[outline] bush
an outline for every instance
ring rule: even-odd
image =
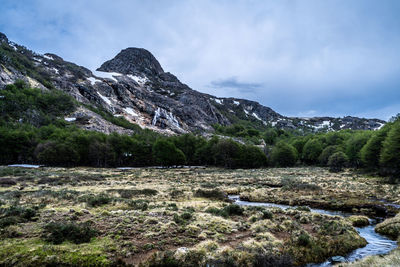
[[[112,200],[112,198],[106,194],[100,193],[102,194],[96,195],[85,195],[80,198],[81,201],[86,202],[89,206],[94,207],[101,206],[107,204],[109,204]]]
[[[262,219],[272,219],[273,217],[273,213],[271,211],[265,210],[263,211],[262,212]]]
[[[224,192],[218,189],[207,190],[203,189],[199,189],[195,191],[194,196],[196,197],[207,198],[211,199],[224,200],[227,198],[227,194]]]
[[[130,207],[136,210],[140,210],[144,211],[148,209],[148,200],[138,199],[136,200],[131,200],[127,202],[129,206]]]
[[[181,165],[185,164],[186,160],[184,153],[179,149],[177,149],[173,143],[163,139],[159,139],[154,143],[153,148],[153,156],[156,162],[161,165],[164,166],[172,166]]]
[[[35,217],[37,213],[37,209],[36,208],[32,208],[20,206],[10,206],[12,207],[5,208],[1,208],[0,211],[0,228],[2,228],[18,223],[30,221]]]
[[[374,170],[379,168],[379,162],[381,154],[382,149],[382,145],[388,133],[389,127],[385,127],[375,133],[368,141],[363,147],[360,152],[361,156],[361,159],[363,163],[366,168]]]
[[[315,164],[318,162],[318,158],[320,155],[322,151],[322,145],[320,141],[316,139],[311,139],[304,145],[302,153],[302,157],[305,163],[310,164]]]
[[[297,160],[297,153],[296,149],[292,146],[284,142],[280,142],[272,149],[271,154],[271,160],[274,165],[278,167],[287,167],[294,166]]]
[[[91,238],[97,235],[97,231],[91,228],[89,223],[85,223],[77,224],[66,222],[53,222],[55,223],[50,223],[44,226],[44,229],[42,237],[48,242],[55,244],[60,244],[66,241],[70,241],[76,244],[90,242]]]
[[[337,146],[332,145],[327,147],[322,151],[322,152],[319,157],[318,160],[321,165],[326,166],[328,162],[330,156],[338,151],[338,150]]]
[[[384,174],[395,176],[399,177],[400,173],[400,120],[397,120],[392,126],[386,138],[383,143],[382,153],[380,159],[380,163],[383,169]]]
[[[206,212],[209,213],[220,216],[224,217],[228,217],[234,215],[243,215],[244,209],[240,206],[236,204],[231,204],[219,209],[214,207],[210,207],[206,209]]]
[[[346,154],[340,151],[341,152],[337,152],[330,156],[328,162],[329,170],[332,172],[339,172],[347,165],[348,161]]]
[[[365,132],[358,132],[354,134],[353,134],[349,140],[347,140],[346,145],[346,154],[350,165],[357,168],[362,166],[361,156],[360,152],[362,148],[367,142],[369,138],[370,134],[371,133]]]

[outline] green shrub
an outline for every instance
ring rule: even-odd
[[[224,200],[227,198],[227,194],[224,192],[218,189],[207,190],[203,189],[197,189],[194,194],[195,197],[209,198],[210,199]]]
[[[144,211],[148,209],[148,200],[140,199],[136,199],[138,200],[131,200],[127,202],[129,206],[130,207],[136,210],[140,210]]]
[[[298,237],[297,242],[297,244],[300,246],[306,247],[310,245],[311,243],[310,236],[307,234],[302,234]]]
[[[92,195],[85,195],[80,197],[80,200],[87,203],[89,206],[94,207],[100,206],[111,203],[112,199],[111,197],[106,194],[102,193],[97,195],[90,194]]]
[[[328,162],[330,156],[338,151],[338,150],[337,146],[333,145],[327,147],[323,150],[318,158],[319,163],[324,166],[326,166]]]
[[[66,241],[70,241],[76,244],[90,242],[91,238],[97,235],[97,231],[91,228],[90,223],[85,223],[77,224],[66,222],[54,222],[45,225],[43,231],[42,237],[48,242],[55,244],[60,244]]]
[[[316,164],[318,161],[318,159],[322,151],[322,145],[320,141],[316,139],[311,139],[304,145],[302,153],[302,157],[305,163],[310,164]]]
[[[234,215],[243,215],[244,209],[240,206],[236,204],[230,204],[220,209],[213,207],[211,207],[207,208],[205,212],[213,214],[218,216],[227,217]]]
[[[390,128],[386,126],[385,127],[376,132],[368,141],[363,147],[360,152],[361,154],[361,159],[363,163],[366,168],[374,170],[379,168],[379,162],[381,154],[382,146],[383,143],[387,135]]]
[[[294,166],[297,160],[297,153],[296,149],[292,146],[284,142],[278,142],[274,147],[271,152],[271,160],[274,166],[281,167],[289,167]]]
[[[265,210],[263,211],[262,212],[262,219],[272,219],[273,217],[273,213],[271,211]]]
[[[175,145],[171,142],[167,140],[163,139],[159,139],[154,143],[153,148],[153,156],[156,162],[161,165],[164,166],[168,166],[181,165],[185,164],[186,160],[184,153],[179,149],[175,147]]]
[[[340,151],[341,152],[337,152],[330,156],[328,163],[329,169],[332,172],[339,172],[347,165],[348,161],[346,154]]]
[[[382,153],[380,159],[380,165],[382,166],[383,170],[382,170],[384,174],[395,176],[399,177],[400,173],[400,120],[397,120],[392,126],[386,138],[383,143]]]

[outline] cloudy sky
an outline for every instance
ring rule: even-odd
[[[254,100],[272,108],[283,115],[294,116],[340,116],[349,115],[387,119],[400,112],[400,1],[396,0],[302,0],[259,1],[209,0],[178,1],[86,0],[1,0],[0,11],[0,30],[12,40],[40,53],[50,52],[90,69],[95,69],[126,47],[144,47],[154,54],[165,70],[174,74],[182,81],[194,89],[222,97],[236,97]]]

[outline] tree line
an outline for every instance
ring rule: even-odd
[[[383,175],[398,177],[400,173],[400,118],[394,118],[378,131],[360,131],[346,130],[322,133],[311,133],[305,134],[300,131],[291,131],[269,127],[255,129],[251,125],[238,123],[228,126],[215,125],[216,133],[222,135],[209,138],[188,134],[166,137],[149,130],[139,130],[137,126],[129,127],[136,130],[134,135],[123,135],[115,133],[108,135],[101,133],[79,129],[75,124],[66,122],[63,117],[73,111],[79,104],[69,96],[55,89],[46,91],[30,88],[22,82],[18,82],[0,91],[0,145],[2,152],[0,156],[0,164],[23,163],[36,163],[54,166],[87,166],[104,167],[127,166],[146,166],[161,165],[165,166],[186,165],[205,165],[232,168],[284,167],[308,165],[329,166],[332,171],[338,171],[345,167],[360,168]],[[113,116],[103,110],[91,108],[106,119]],[[129,126],[127,121],[118,122]],[[263,142],[265,146],[256,146]]]

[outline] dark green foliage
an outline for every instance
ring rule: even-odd
[[[321,153],[318,158],[319,163],[324,166],[326,166],[328,162],[330,156],[338,151],[338,150],[337,146],[333,145],[329,145],[331,146],[327,146]]]
[[[179,215],[175,213],[173,217],[174,222],[178,224],[184,224],[188,223],[188,221],[192,219],[193,215],[191,213],[187,212],[184,213],[180,215]]]
[[[278,136],[277,130],[273,128],[270,128],[266,130],[263,136],[263,138],[266,144],[271,145],[273,145],[275,142]]]
[[[201,147],[205,145],[206,141],[203,138],[199,137],[194,136],[196,135],[190,134],[184,134],[184,135],[173,137],[171,138],[173,143],[175,144],[176,148],[180,149],[184,154],[186,159],[187,164],[191,165],[195,165],[196,163],[195,158],[195,154],[197,150]]]
[[[360,152],[361,154],[361,159],[365,167],[369,169],[378,169],[379,167],[379,162],[381,154],[382,146],[383,142],[385,139],[387,135],[390,128],[388,127],[384,127],[384,128],[376,132],[368,141],[363,147]]]
[[[223,139],[218,142],[214,148],[214,156],[216,161],[216,165],[219,166],[229,168],[233,168],[238,166],[239,165],[240,153],[240,145],[232,140],[230,139]]]
[[[25,222],[33,220],[37,213],[37,208],[33,208],[20,206],[10,206],[12,207],[4,208],[0,208],[0,228],[3,228],[13,224]]]
[[[265,211],[262,211],[262,219],[272,219],[273,217],[273,213],[267,210],[263,210]]]
[[[320,155],[322,151],[322,143],[317,139],[311,139],[307,141],[303,148],[302,155],[302,157],[305,163],[310,164],[317,164],[318,162],[318,158]]]
[[[224,217],[227,217],[235,215],[239,215],[239,216],[243,215],[244,209],[240,206],[236,204],[230,204],[220,209],[219,208],[211,207],[207,208],[205,212]]]
[[[93,207],[101,206],[107,204],[111,203],[112,199],[111,197],[106,194],[105,194],[101,193],[103,194],[93,195],[85,195],[81,197],[80,196],[80,201],[85,202],[90,206]]]
[[[348,159],[350,166],[355,167],[361,167],[361,164],[362,165],[360,152],[362,148],[367,142],[371,134],[371,132],[367,132],[363,131],[365,132],[358,132],[354,134],[347,140],[346,144],[346,148],[345,152],[348,158]]]
[[[67,143],[57,143],[53,141],[47,141],[49,142],[42,143],[37,146],[34,153],[38,161],[43,164],[55,166],[72,166],[76,165],[79,161],[79,153],[75,150],[73,146]]]
[[[267,158],[264,152],[260,149],[257,147],[250,145],[243,145],[241,148],[240,156],[240,160],[239,161],[236,165],[238,166],[236,167],[249,168],[258,168],[267,166],[268,162]]]
[[[207,190],[201,189],[197,189],[194,194],[195,197],[209,198],[210,199],[224,200],[227,198],[227,194],[224,192],[218,189]]]
[[[67,114],[71,112],[75,109],[75,102],[71,97],[60,91],[54,89],[46,92],[36,88],[29,88],[25,83],[20,82],[15,84],[6,86],[6,88],[0,91],[0,115],[2,119],[11,122],[20,121],[27,122],[36,126],[40,126],[48,124],[52,120],[59,116]]]
[[[297,241],[299,246],[303,246],[306,247],[310,245],[311,243],[311,241],[309,235],[305,234],[301,234],[298,238],[298,240]]]
[[[28,76],[34,78],[49,89],[54,88],[50,81],[49,83],[50,78],[48,72],[44,71],[41,66],[36,66],[33,62],[28,56],[34,56],[32,52],[19,46],[19,49],[23,49],[23,53],[15,50],[8,44],[5,42],[0,43],[0,64],[10,65]]]
[[[159,139],[154,143],[153,148],[153,156],[156,162],[157,163],[163,166],[172,166],[181,165],[185,164],[186,159],[185,156],[181,150],[176,148],[175,145],[171,142],[167,140],[163,139]]]
[[[274,166],[281,167],[288,167],[293,166],[296,164],[297,158],[297,152],[295,148],[289,144],[286,143],[281,141],[282,142],[277,143],[275,147],[272,149],[271,154],[271,161]]]
[[[76,244],[90,242],[91,238],[97,236],[97,231],[91,228],[90,223],[82,223],[78,224],[67,222],[54,222],[48,224],[44,226],[43,233],[42,237],[48,242],[55,244],[60,244],[66,241],[70,241]]]
[[[330,171],[335,172],[340,172],[348,163],[348,159],[345,153],[344,153],[340,151],[335,153],[329,157],[328,164]]]
[[[383,169],[382,172],[388,175],[399,177],[400,173],[400,120],[395,121],[387,135],[387,137],[383,143],[383,145],[380,159],[380,163]]]
[[[131,200],[127,202],[130,208],[131,206],[131,208],[136,210],[140,210],[144,211],[148,209],[148,200],[140,199],[136,199],[138,200]]]

